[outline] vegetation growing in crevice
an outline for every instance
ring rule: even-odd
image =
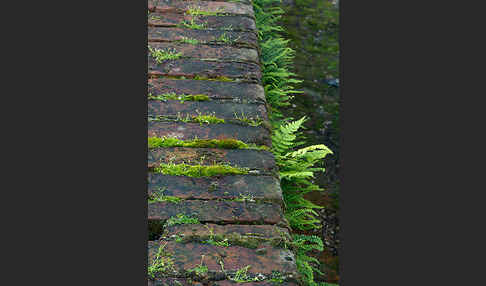
[[[151,100],[167,101],[168,100],[177,100],[183,103],[186,101],[208,101],[210,100],[209,96],[202,94],[179,94],[179,95],[175,93],[166,93],[155,95],[151,93],[148,94],[148,99]]]
[[[148,137],[148,148],[163,148],[178,147],[201,148],[209,148],[232,149],[249,149],[262,150],[266,150],[269,148],[266,146],[258,146],[255,144],[247,144],[239,140],[229,138],[227,139],[203,139],[181,140],[176,138],[170,137],[165,137],[161,138],[157,137]]]
[[[152,262],[148,267],[148,275],[153,279],[158,274],[164,274],[174,270],[174,262],[171,254],[168,253],[164,251],[164,249],[167,244],[167,243],[159,247],[157,252],[154,257]]]
[[[173,49],[166,49],[168,50],[153,48],[150,46],[148,46],[149,51],[151,55],[157,63],[158,64],[160,64],[168,60],[172,60],[179,59],[182,55],[182,53],[178,52],[177,52]]]
[[[200,224],[200,222],[197,217],[189,216],[186,215],[181,213],[182,214],[178,214],[174,217],[170,217],[166,222],[164,226],[164,227],[175,226],[173,225],[192,224]]]
[[[165,189],[160,188],[160,189],[154,191],[150,194],[149,195],[148,199],[148,203],[165,202],[179,203],[183,199],[174,196],[170,196],[164,195]]]
[[[184,163],[180,164],[176,164],[170,163],[166,164],[162,162],[159,167],[153,168],[153,172],[162,174],[167,175],[179,176],[200,177],[209,177],[223,175],[240,175],[249,173],[249,168],[244,168],[235,167],[228,165],[220,164],[204,166],[202,165],[189,165]]]

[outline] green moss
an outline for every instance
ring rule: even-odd
[[[186,14],[194,16],[200,16],[198,15],[209,16],[216,16],[222,13],[224,13],[224,9],[221,7],[220,7],[215,11],[205,11],[201,10],[201,8],[197,6],[192,6],[187,8]]]
[[[148,137],[148,148],[156,148],[163,147],[161,148],[180,147],[203,148],[210,148],[233,149],[249,149],[253,147],[239,140],[233,139],[204,139],[182,140],[175,138],[170,138],[162,137],[164,138],[152,137]]]
[[[200,224],[200,223],[197,217],[194,217],[188,216],[184,214],[178,214],[174,217],[172,217],[167,220],[165,224],[165,227],[176,225],[189,224]]]
[[[183,21],[178,24],[178,27],[190,29],[199,30],[205,29],[207,25],[208,24],[204,22],[200,24],[196,23],[194,18],[193,18],[189,21]]]
[[[167,244],[168,243],[165,244],[160,246],[152,262],[148,267],[148,274],[151,278],[155,278],[156,274],[162,274],[167,273],[174,270],[174,262],[171,254],[168,253],[164,251],[164,249]]]
[[[201,124],[199,125],[208,124],[218,124],[225,123],[225,120],[217,117],[213,115],[204,115],[200,114],[192,118],[193,121],[199,123]]]
[[[208,177],[222,175],[229,175],[248,174],[249,169],[245,168],[241,168],[235,167],[228,165],[214,165],[206,166],[198,165],[176,164],[169,163],[169,164],[162,163],[160,166],[153,169],[154,173],[159,173],[167,175],[181,176],[198,177]]]
[[[181,94],[177,95],[176,93],[165,93],[157,95],[154,95],[151,93],[148,94],[148,99],[151,100],[167,101],[168,100],[179,100],[182,104],[186,101],[208,101],[210,100],[209,96],[202,94]]]
[[[196,45],[202,42],[199,41],[199,40],[191,38],[185,37],[181,37],[181,39],[177,41],[177,42],[189,44]]]

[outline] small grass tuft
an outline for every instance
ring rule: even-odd
[[[164,61],[171,60],[179,59],[182,55],[180,52],[175,52],[177,51],[169,49],[167,50],[159,49],[148,46],[149,51],[152,56],[157,63],[160,64],[164,62]]]
[[[235,167],[228,165],[212,165],[208,166],[196,165],[189,165],[184,163],[180,164],[175,164],[171,163],[167,164],[163,163],[158,167],[156,167],[152,170],[156,173],[159,173],[167,175],[179,176],[200,177],[209,177],[221,175],[240,175],[249,173],[249,168],[244,168]]]

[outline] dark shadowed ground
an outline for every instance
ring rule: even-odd
[[[309,119],[305,125],[308,129],[304,131],[308,144],[325,144],[335,153],[324,161],[326,172],[316,175],[316,182],[327,191],[309,196],[312,201],[325,207],[320,213],[323,224],[322,229],[307,233],[319,235],[325,243],[326,251],[320,255],[319,259],[322,263],[321,271],[325,273],[324,278],[319,276],[317,280],[335,283],[339,282],[338,255],[337,251],[339,243],[337,236],[339,229],[338,213],[339,180],[339,156],[340,152],[339,139],[339,88],[331,85],[328,82],[339,77],[339,11],[337,5],[325,0],[283,0],[283,7],[286,12],[281,22],[286,31],[286,38],[290,39],[289,45],[297,52],[294,63],[294,71],[303,82],[299,87],[304,93],[295,97],[292,106],[283,111],[286,116],[298,119],[306,115]]]

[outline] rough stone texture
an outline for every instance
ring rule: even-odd
[[[150,11],[166,13],[184,13],[191,9],[197,9],[201,11],[208,12],[216,12],[219,14],[227,14],[244,15],[250,17],[254,17],[253,9],[251,5],[241,3],[225,2],[201,1],[194,1],[172,0],[150,0],[148,7]]]
[[[282,203],[282,196],[278,179],[271,176],[252,176],[244,175],[226,176],[211,178],[197,178],[178,176],[171,176],[159,174],[149,174],[148,192],[151,194],[156,190],[164,189],[164,195],[171,196],[175,196],[184,199],[214,200],[218,199],[229,200],[241,198],[243,196],[250,197],[255,200],[260,200],[272,202],[279,204]]]
[[[185,38],[194,39],[202,43],[213,44],[218,44],[228,46],[238,46],[256,48],[258,47],[257,40],[257,36],[254,32],[240,31],[207,30],[198,30],[182,28],[149,27],[148,28],[148,42],[179,42]],[[229,42],[222,42],[217,40],[221,37],[226,37]]]
[[[285,226],[282,210],[280,205],[269,203],[254,203],[248,202],[226,201],[187,200],[175,203],[171,202],[157,202],[148,204],[148,219],[151,220],[165,221],[180,214],[197,217],[202,222],[206,222],[224,224],[233,224],[237,223],[242,224],[276,224]]]
[[[261,103],[265,103],[264,91],[260,84],[213,81],[197,80],[188,79],[184,80],[179,80],[162,78],[148,79],[148,92],[156,95],[165,93],[188,94],[203,94],[207,95],[212,99],[225,100],[229,100],[242,103],[252,103],[256,102]]]
[[[254,282],[245,283],[246,286],[297,285],[298,277],[294,254],[284,246],[290,238],[288,223],[283,212],[284,205],[274,155],[268,151],[243,149],[189,148],[156,148],[148,150],[148,195],[160,194],[181,199],[177,202],[162,201],[148,204],[149,239],[154,240],[148,242],[149,263],[153,263],[154,253],[161,247],[174,266],[157,273],[148,282],[149,286],[173,285],[236,286],[242,284],[231,281],[237,271],[248,266],[248,278],[259,278]],[[201,1],[177,0],[149,0],[148,45],[155,48],[181,53],[181,58],[158,63],[148,54],[148,92],[154,96],[169,93],[180,95],[207,95],[211,100],[201,102],[170,100],[164,101],[148,100],[148,137],[174,137],[183,140],[198,139],[237,139],[244,142],[271,147],[271,139],[264,90],[261,84],[261,72],[254,15],[250,0],[235,1],[231,0]],[[250,169],[249,175],[221,175],[199,178],[158,174],[152,170],[161,163],[179,163],[209,165],[224,164]],[[199,114],[206,115],[211,114],[226,121],[221,124],[204,124],[185,122],[181,119]],[[182,215],[198,218],[200,224],[166,225],[168,219]],[[200,11],[228,13],[224,15],[192,16],[186,13],[190,7],[197,7]],[[192,20],[197,24],[205,23],[202,30],[183,28],[178,24]],[[260,126],[251,126],[236,117],[263,121]],[[194,267],[207,266],[208,272],[196,274]],[[199,40],[196,44],[183,43],[183,39]],[[273,278],[284,279],[283,283],[271,282]]]
[[[175,242],[150,242],[149,243],[149,262],[161,244],[166,244],[164,251],[172,255],[174,262],[175,273],[169,276],[176,277],[183,277],[187,275],[187,271],[198,266],[202,260],[204,264],[213,275],[224,279],[226,276],[221,267],[220,261],[222,261],[226,272],[234,272],[249,265],[248,274],[254,276],[261,274],[265,276],[270,276],[274,270],[286,275],[292,275],[296,271],[294,254],[290,250],[279,248],[267,247],[264,254],[256,250],[237,246],[222,247],[209,244],[191,243],[182,244]]]
[[[152,48],[181,53],[183,58],[190,58],[217,61],[222,61],[229,62],[233,61],[259,63],[258,53],[256,49],[241,48],[237,48],[229,46],[220,46],[198,45],[175,43],[159,42],[149,43]]]
[[[161,13],[155,12],[148,15],[148,26],[169,27],[176,27],[183,22],[189,23],[193,22],[198,25],[204,25],[205,29],[226,30],[230,29],[234,31],[252,31],[256,32],[256,27],[254,19],[243,16],[206,16],[202,15],[198,16],[194,16],[186,14],[172,13]]]
[[[151,168],[158,166],[162,163],[169,163],[180,164],[184,163],[189,164],[197,164],[207,166],[218,164],[226,164],[237,167],[243,168],[247,168],[261,172],[261,174],[275,171],[276,167],[275,159],[272,153],[267,151],[243,149],[235,149],[195,148],[175,147],[173,148],[160,148],[150,149],[148,153],[148,167]],[[258,174],[256,171],[251,174]]]
[[[226,121],[241,118],[268,120],[267,112],[265,105],[230,103],[232,102],[223,103],[212,101],[208,102],[204,101],[200,102],[195,102],[187,101],[183,103],[179,101],[169,100],[171,101],[149,101],[148,106],[148,116],[153,117],[163,116],[172,117],[182,116],[184,118],[187,116],[208,115],[212,115],[225,120]]]
[[[250,126],[244,126],[237,124],[225,124],[201,125],[198,123],[168,122],[150,121],[148,124],[148,137],[167,137],[176,138],[182,140],[191,140],[196,138],[201,139],[236,139],[248,143],[253,143],[257,145],[264,145],[268,147],[272,147],[270,132],[265,128],[261,126],[256,127]]]
[[[252,63],[228,62],[205,61],[190,59],[186,59],[168,60],[159,64],[150,56],[148,58],[148,76],[170,76],[194,78],[196,76],[211,78],[225,77],[232,79],[241,79],[247,81],[260,81],[261,77],[261,71],[259,65]]]

